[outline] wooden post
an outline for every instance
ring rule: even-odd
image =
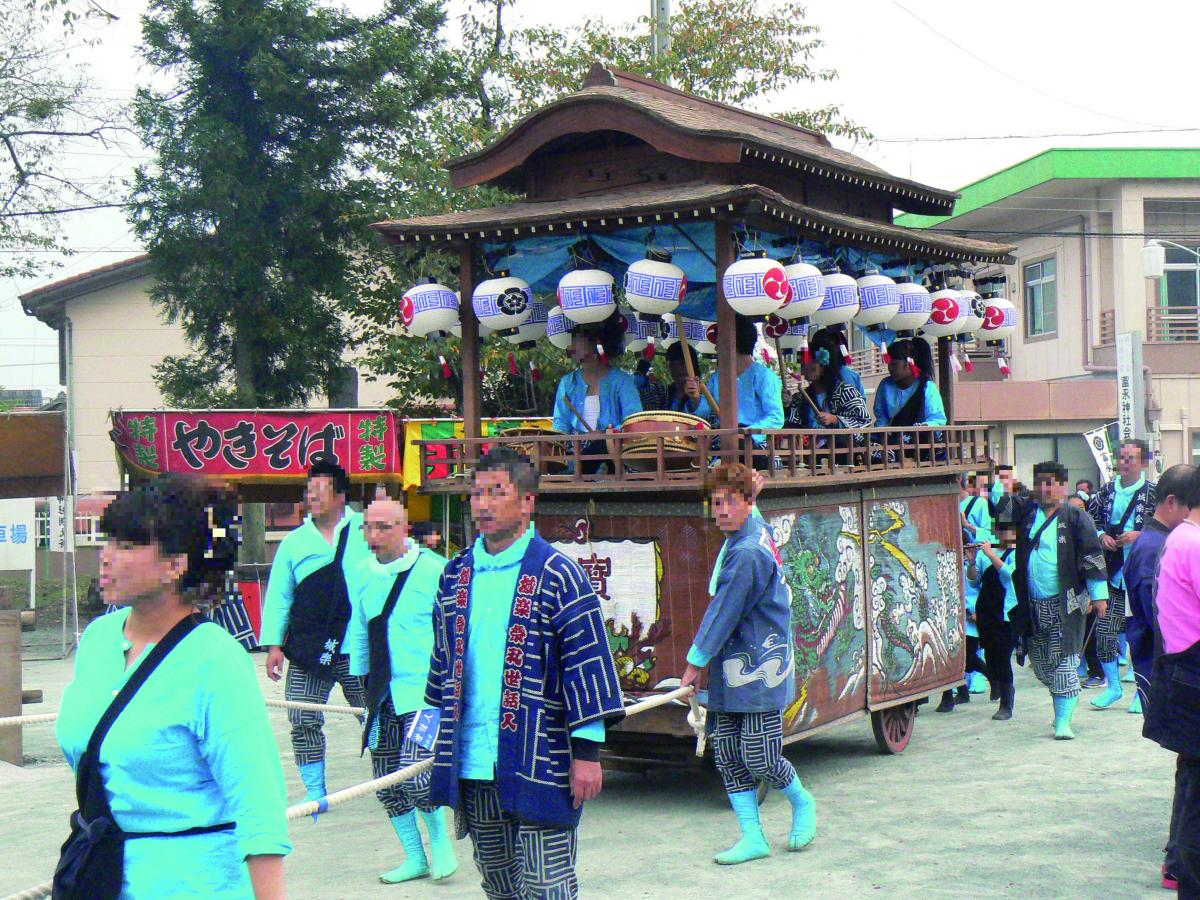
[[[953,371],[951,362],[952,346],[950,337],[938,337],[937,342],[937,362],[938,374],[937,379],[947,419],[947,424],[954,424],[953,394]]]
[[[22,715],[21,658],[21,639],[20,612],[13,610],[0,610],[0,717],[18,716]],[[22,729],[18,727],[0,729],[0,760],[18,766],[23,764]]]
[[[732,230],[728,217],[721,215],[716,219],[715,240],[718,339],[717,344],[719,401],[721,409],[720,424],[722,428],[737,428],[739,424],[737,383],[738,367],[736,344],[736,313],[725,300],[722,287],[722,277],[724,272],[733,261],[733,243]]]
[[[480,346],[478,320],[474,312],[471,298],[475,287],[474,246],[472,242],[468,242],[461,247],[459,264],[461,343],[461,371],[463,398],[464,438],[481,438],[481,426],[482,410],[481,397]],[[469,455],[473,455],[476,451],[472,449]]]

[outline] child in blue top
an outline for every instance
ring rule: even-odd
[[[243,648],[221,626],[205,621],[184,638],[149,676],[117,719],[99,748],[100,773],[117,826],[131,835],[125,844],[122,898],[150,898],[171,895],[220,898],[284,897],[283,856],[290,852],[282,767],[253,665]],[[101,554],[100,583],[106,601],[126,608],[93,621],[80,642],[73,682],[65,689],[55,732],[68,762],[76,768],[96,725],[120,689],[173,627],[196,610],[193,604],[221,585],[237,557],[232,520],[237,507],[230,498],[173,476],[163,477],[117,497],[104,513],[101,529],[109,536]],[[139,832],[183,832],[204,828],[203,833],[138,837]]]
[[[570,358],[580,367],[567,374],[558,384],[553,414],[553,429],[566,434],[585,434],[619,428],[628,416],[644,411],[635,377],[611,365],[623,352],[623,332],[618,317],[615,313],[597,327],[576,326],[572,331],[572,342],[568,351]]]
[[[933,382],[932,353],[927,343],[921,338],[904,338],[894,342],[889,347],[888,376],[881,381],[877,389],[874,408],[876,425],[898,427],[945,425],[947,420],[938,386]]]
[[[769,856],[770,850],[760,823],[756,791],[759,781],[781,790],[792,806],[792,821],[788,849],[799,850],[814,840],[816,829],[815,800],[803,787],[791,763],[782,756],[783,711],[795,696],[795,673],[791,629],[791,595],[769,527],[761,515],[755,515],[755,472],[742,464],[721,465],[714,470],[711,501],[712,517],[726,538],[716,562],[710,589],[712,597],[689,653],[681,685],[697,685],[702,669],[710,664],[708,710],[715,718],[714,757],[743,834],[739,842],[714,857],[718,864],[733,865]]]

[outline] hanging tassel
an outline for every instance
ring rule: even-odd
[[[812,358],[806,334],[801,336],[801,360],[803,365],[810,365],[812,362]]]
[[[848,340],[844,332],[840,334],[841,355],[846,366],[853,366],[853,359],[849,347]]]
[[[885,365],[890,364],[891,358],[889,353],[885,347],[882,352],[882,360]]]
[[[452,377],[452,370],[444,356],[444,355],[439,354],[438,359],[442,369],[442,373],[445,379],[450,380]]]
[[[647,336],[647,345],[643,352],[646,360],[653,360],[656,352],[655,335],[652,333]]]
[[[769,350],[765,346],[762,349],[762,354],[764,361],[768,366],[773,364],[773,358]]]
[[[1005,357],[999,356],[997,359],[1000,372],[1006,378],[1012,375],[1011,369]]]
[[[971,373],[974,371],[974,364],[969,355],[964,351],[963,358],[964,366],[966,372]]]
[[[595,346],[596,352],[602,362],[606,367],[608,364],[608,358],[605,352],[602,344],[598,343]]]
[[[510,351],[508,354],[508,358],[510,373],[514,376],[518,374],[518,367],[516,361],[515,353]]]
[[[910,355],[906,361],[912,372],[914,379],[919,379],[921,376],[921,369]]]
[[[961,372],[963,367],[956,353],[951,352],[950,359],[951,368],[956,374]]]
[[[529,363],[532,379],[535,383],[540,382],[542,378],[542,374],[532,359]]]

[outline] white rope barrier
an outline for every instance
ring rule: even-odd
[[[8,727],[16,727],[29,725],[46,724],[54,722],[58,717],[58,713],[48,713],[44,714],[6,717],[0,717],[0,729]]]
[[[360,716],[365,713],[365,709],[360,707],[320,704],[307,702],[266,699],[265,704],[269,707],[282,709],[320,712]],[[6,717],[0,717],[0,729],[8,727],[18,727],[53,723],[58,717],[58,712],[41,714]]]
[[[287,820],[292,821],[312,815],[319,815],[339,805],[417,777],[432,767],[434,759],[428,758],[397,771],[332,793],[317,801],[307,801],[287,807]],[[688,722],[697,735],[697,756],[703,755],[705,710],[697,703],[694,688],[682,687],[627,706],[624,711],[627,717],[637,715],[684,698],[688,698],[691,709],[688,715]],[[48,882],[9,896],[3,900],[42,900],[52,894],[52,882]],[[267,705],[286,708],[321,708],[327,711],[361,713],[357,707],[329,707],[318,704],[296,703],[268,700]],[[41,716],[9,717],[52,721],[58,714],[46,714]],[[6,720],[0,718],[0,727]]]

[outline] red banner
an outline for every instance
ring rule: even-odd
[[[399,418],[393,413],[379,410],[244,412],[240,411],[146,412],[113,412],[111,436],[127,464],[148,473],[186,472],[240,479],[303,478],[314,459],[319,455],[331,456],[354,478],[386,481],[399,475],[401,466]]]

